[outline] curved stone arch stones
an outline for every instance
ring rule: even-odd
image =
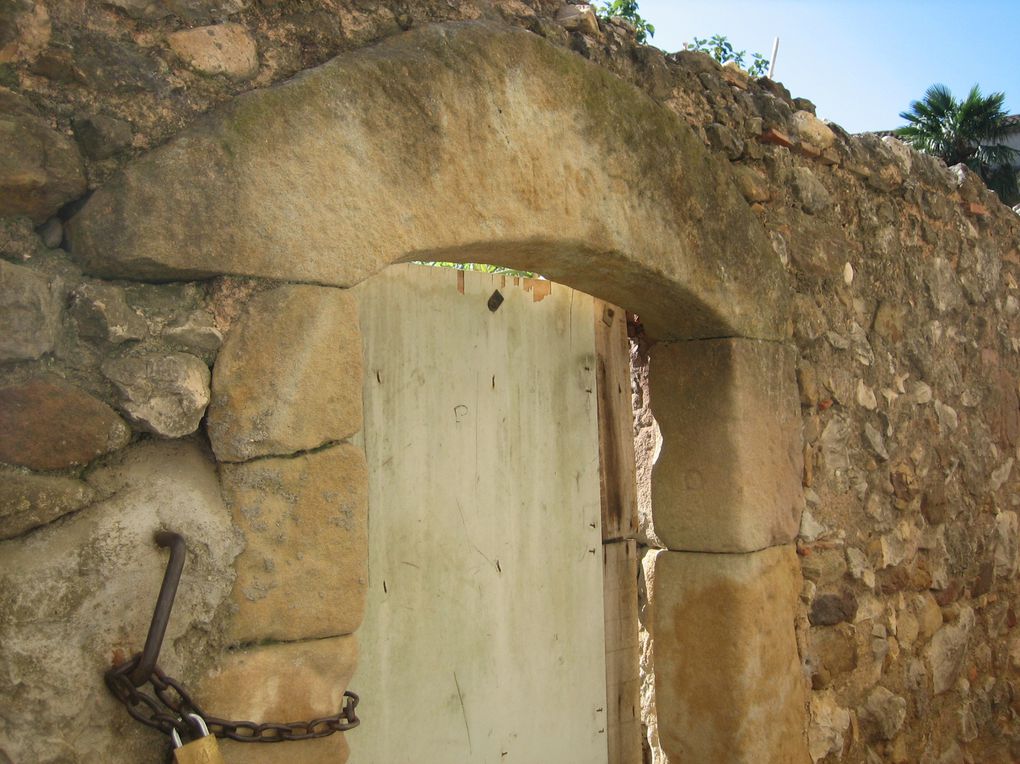
[[[478,22],[431,26],[343,56],[280,86],[243,95],[132,165],[92,197],[69,227],[74,254],[93,274],[163,281],[235,273],[286,283],[252,297],[216,360],[208,429],[221,469],[224,494],[249,544],[239,559],[233,632],[238,642],[319,638],[350,633],[360,624],[364,538],[364,459],[344,440],[360,427],[360,357],[355,310],[344,290],[388,264],[407,259],[479,260],[532,269],[638,312],[658,344],[652,358],[653,405],[665,442],[653,479],[654,530],[665,549],[648,558],[660,742],[671,760],[804,761],[804,698],[793,626],[799,575],[793,548],[800,507],[800,431],[792,349],[785,345],[787,284],[762,228],[731,182],[728,166],[705,150],[687,125],[639,91],[581,58],[520,30]],[[319,552],[305,539],[297,559],[259,529],[303,522],[319,518]],[[235,661],[208,682],[208,693],[226,703],[242,694],[230,689],[243,667]],[[335,591],[323,591],[321,572],[337,562],[331,545],[342,542],[347,568]],[[355,660],[350,638],[306,643],[342,654],[345,677]],[[338,401],[323,401],[320,381],[326,369],[348,388]],[[279,589],[311,592],[308,602],[272,596]],[[328,514],[337,495],[347,512],[338,524]],[[307,623],[302,610],[336,612]],[[330,478],[342,463],[350,479]],[[244,658],[267,670],[261,654]]]
[[[477,23],[433,26],[336,59],[281,86],[243,95],[161,148],[133,163],[119,180],[97,191],[70,228],[75,253],[94,273],[146,279],[188,278],[227,273],[346,287],[401,259],[469,259],[483,253],[517,267],[540,265],[577,288],[597,290],[620,305],[641,304],[646,325],[657,337],[740,336],[780,339],[784,336],[785,281],[765,234],[734,187],[724,164],[705,151],[689,128],[642,93],[602,69],[525,31]]]

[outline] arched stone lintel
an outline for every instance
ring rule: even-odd
[[[778,340],[787,334],[787,282],[761,225],[734,186],[728,162],[709,153],[686,124],[637,89],[587,61],[528,32],[484,21],[429,26],[339,57],[280,86],[248,93],[204,118],[174,140],[132,163],[119,177],[97,191],[69,226],[73,253],[93,274],[154,280],[204,277],[224,273],[351,287],[384,266],[423,253],[488,248],[510,265],[523,265],[639,311],[660,338],[743,336]]]
[[[638,314],[647,333],[653,337],[713,338],[731,336],[737,331],[729,320],[694,290],[645,263],[618,251],[595,250],[582,242],[560,240],[553,238],[537,238],[525,241],[487,241],[439,250],[415,252],[404,257],[402,261],[479,262],[505,266],[510,268],[538,273],[551,280],[593,295]]]

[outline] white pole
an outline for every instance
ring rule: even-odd
[[[774,75],[779,45],[779,37],[777,36],[774,40],[768,73],[768,79],[774,79]]]

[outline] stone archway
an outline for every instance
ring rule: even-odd
[[[651,360],[653,407],[665,441],[653,478],[653,525],[664,548],[648,561],[660,736],[666,754],[675,759],[786,762],[806,759],[804,697],[793,627],[798,574],[793,546],[800,510],[800,427],[793,352],[786,344],[786,286],[763,229],[731,182],[728,167],[707,153],[684,123],[614,76],[525,32],[481,22],[430,26],[337,59],[284,85],[244,95],[133,165],[91,198],[69,228],[75,256],[94,274],[158,281],[235,273],[283,283],[253,297],[216,360],[208,430],[227,497],[249,545],[239,559],[232,632],[238,643],[339,637],[347,665],[354,661],[347,637],[360,623],[364,476],[359,455],[345,440],[360,428],[360,368],[356,314],[345,290],[390,263],[408,259],[484,260],[533,270],[639,313],[659,344]],[[336,591],[322,591],[321,574],[337,557],[308,538],[299,543],[301,565],[277,552],[248,505],[255,501],[289,519],[315,520],[347,550]],[[287,563],[272,589],[291,592],[278,601],[260,594],[255,570]],[[336,395],[322,391],[318,376],[326,363],[347,373]],[[343,496],[350,522],[329,528],[327,496]],[[226,699],[234,666],[209,681],[210,692]],[[312,622],[291,615],[309,610],[331,613]],[[328,482],[339,459],[347,477]],[[329,316],[307,336],[310,316]]]
[[[594,65],[523,30],[469,23],[432,26],[336,59],[281,86],[243,95],[161,148],[133,163],[119,181],[97,191],[72,227],[75,254],[96,274],[158,279],[199,277],[227,273],[346,287],[400,259],[472,259],[482,246],[499,261],[522,269],[541,264],[553,278],[622,305],[641,304],[646,325],[660,339],[712,336],[785,337],[786,286],[763,230],[732,183],[727,166],[704,150],[688,127],[641,92]]]

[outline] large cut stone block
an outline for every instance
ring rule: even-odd
[[[746,552],[792,541],[797,534],[803,501],[802,488],[803,459],[799,399],[795,379],[795,349],[778,343],[731,338],[654,345],[650,360],[650,391],[652,412],[661,430],[662,447],[652,474],[652,507],[654,532],[668,549],[719,552]]]
[[[409,259],[476,261],[483,251],[488,261],[533,271],[639,311],[649,333],[655,337],[785,336],[789,282],[763,228],[734,184],[729,161],[710,152],[688,124],[633,85],[526,30],[485,21],[427,25],[342,55],[283,84],[251,91],[214,110],[172,140],[137,159],[95,192],[67,228],[73,255],[92,274],[163,281],[227,274],[350,288],[390,263]],[[223,69],[224,48],[196,68]],[[236,73],[245,74],[255,57],[239,57]]]
[[[237,644],[268,639],[290,640],[331,636],[353,632],[360,624],[364,613],[367,578],[367,469],[363,452],[353,445],[345,444],[295,458],[267,458],[244,464],[225,464],[220,467],[224,496],[247,544],[236,563],[237,576],[233,597],[237,609],[229,633]]]
[[[279,287],[251,298],[241,319],[228,333],[213,370],[211,402],[208,411],[208,432],[216,455],[220,461],[241,461],[264,455],[282,455],[313,448],[351,436],[362,427],[362,350],[355,297],[336,288],[297,285]]]
[[[358,648],[355,636],[343,636],[338,638],[265,646],[230,653],[220,659],[216,668],[204,677],[196,688],[196,696],[211,715],[232,720],[250,720],[257,723],[305,721],[335,715],[343,706],[343,696],[356,666]],[[265,745],[221,741],[220,746],[226,764],[321,764],[344,764],[348,757],[348,748],[343,733],[321,739]],[[358,729],[350,734],[366,734]]]
[[[796,764],[809,761],[806,739],[805,684],[798,659],[794,622],[800,579],[796,553],[791,545],[748,554],[711,554],[662,551],[648,553],[644,562],[649,589],[652,648],[659,741],[671,762],[726,762],[730,764]]]

